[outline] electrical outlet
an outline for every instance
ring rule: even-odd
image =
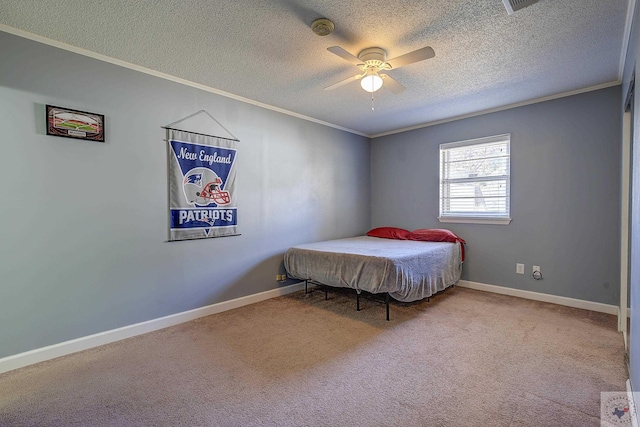
[[[519,274],[524,274],[524,268],[525,268],[524,264],[518,263],[516,265],[516,273]]]
[[[535,264],[532,268],[532,277],[536,280],[541,280],[543,279],[540,266],[535,266]]]
[[[287,279],[287,278],[286,274],[282,274],[281,276],[281,280],[284,281],[288,280]]]
[[[280,281],[281,279],[281,275],[277,274],[279,275],[276,275],[276,281]]]

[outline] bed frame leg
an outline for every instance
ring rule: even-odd
[[[388,321],[390,320],[389,313],[389,293],[387,292],[385,297],[386,311],[386,320]]]
[[[324,286],[325,294],[325,301],[329,300],[328,299],[328,286]]]
[[[427,297],[427,302],[430,302],[430,297]]]
[[[305,294],[308,294],[308,280],[305,280]]]
[[[357,311],[360,311],[360,296],[358,292],[356,290],[356,297],[357,307]]]

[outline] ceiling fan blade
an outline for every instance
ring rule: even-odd
[[[355,56],[338,46],[334,46],[327,48],[327,50],[342,58],[356,66],[359,65],[363,64],[363,62]]]
[[[362,78],[362,75],[359,74],[351,77],[324,88],[324,90],[332,90],[336,88],[344,85]]]
[[[378,74],[383,78],[383,87],[387,89],[393,93],[396,94],[403,92],[406,88],[401,84],[394,79],[389,75],[387,74],[382,73]]]
[[[386,61],[394,69],[417,62],[435,57],[435,52],[431,47],[427,46],[427,47],[422,48],[398,57]]]

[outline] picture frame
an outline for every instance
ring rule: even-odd
[[[101,114],[93,113],[61,107],[50,105],[46,105],[46,119],[47,123],[46,130],[47,135],[57,136],[99,142],[105,142],[105,135],[104,130],[105,116]]]

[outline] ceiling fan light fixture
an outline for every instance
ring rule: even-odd
[[[359,68],[361,73],[324,88],[327,90],[331,90],[353,81],[360,80],[361,87],[366,91],[372,94],[384,85],[384,80],[388,81],[384,87],[396,95],[405,90],[404,86],[398,82],[385,72],[392,70],[435,57],[435,52],[431,47],[427,46],[389,60],[386,59],[386,51],[379,47],[373,47],[364,49],[356,56],[338,46],[330,46],[327,50]]]
[[[378,74],[376,70],[371,69],[367,71],[367,74],[362,78],[360,83],[362,88],[366,91],[371,93],[375,92],[381,88],[383,84],[383,80]]]

